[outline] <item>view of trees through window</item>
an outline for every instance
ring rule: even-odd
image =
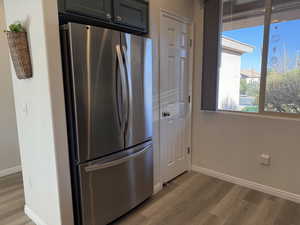
[[[262,68],[262,63],[264,39],[265,5],[264,1],[250,0],[223,0],[223,31],[221,35],[221,63],[219,75],[218,104],[218,108],[222,110],[240,111],[247,112],[259,112],[260,88],[265,88],[264,107],[266,112],[300,113],[300,6],[299,1],[291,0],[273,0],[269,39],[268,47],[269,51],[267,57],[267,74],[261,74]],[[262,76],[266,76],[266,83],[261,86],[261,80]]]
[[[266,89],[265,110],[267,111],[293,113],[300,113],[300,19],[300,9],[289,9],[291,10],[275,13],[272,16],[272,22],[270,29],[270,37],[269,46],[268,63],[267,82]]]

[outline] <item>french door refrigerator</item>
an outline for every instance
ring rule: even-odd
[[[141,37],[108,29],[72,23],[70,23],[61,27],[61,38],[65,93],[71,166],[74,211],[76,223],[82,225],[103,225],[111,222],[135,207],[151,196],[153,192],[153,158],[152,133],[152,40]]]

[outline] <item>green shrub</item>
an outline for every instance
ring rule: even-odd
[[[242,112],[258,112],[258,106],[248,106],[244,108],[243,107]]]

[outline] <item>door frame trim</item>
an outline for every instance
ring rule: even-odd
[[[193,90],[194,68],[194,21],[191,19],[171,11],[160,8],[160,16],[158,45],[161,50],[161,38],[162,30],[161,32],[162,26],[162,17],[169,17],[170,19],[177,20],[178,22],[187,24],[189,29],[189,41],[193,42],[189,49],[189,89],[190,103],[189,107],[190,109],[187,117],[188,121],[188,128],[186,132],[189,132],[188,137],[188,144],[190,149],[190,153],[188,156],[188,171],[192,171],[192,122],[193,100]],[[163,156],[163,152],[161,149],[161,110],[161,94],[160,90],[161,80],[161,52],[159,49],[158,53],[159,63],[158,61],[159,73],[158,99],[159,103],[159,176],[160,184],[163,184]]]

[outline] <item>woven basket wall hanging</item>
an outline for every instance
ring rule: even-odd
[[[32,76],[32,69],[30,53],[28,44],[27,33],[25,32],[12,32],[8,31],[6,32],[10,51],[11,58],[15,69],[16,74],[19,79],[24,79],[31,78]]]

